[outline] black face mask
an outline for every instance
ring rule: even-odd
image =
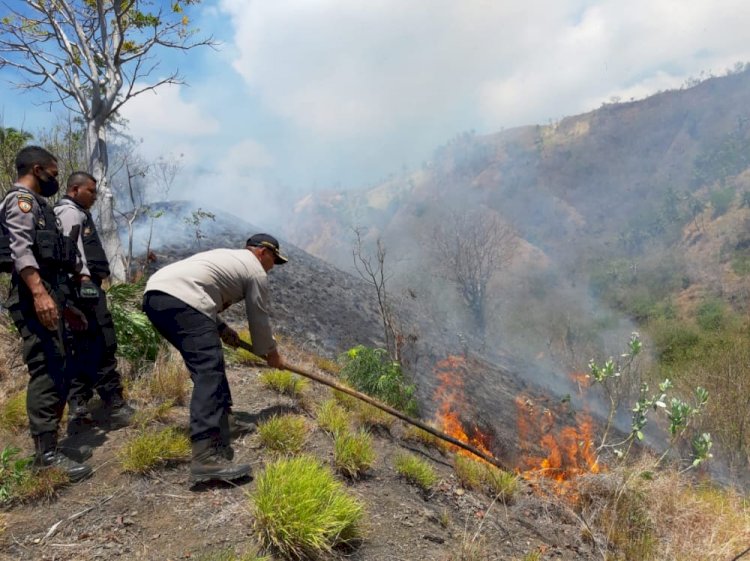
[[[59,183],[57,178],[45,172],[46,178],[38,177],[38,181],[40,189],[40,194],[45,197],[49,197],[55,195],[59,190]]]

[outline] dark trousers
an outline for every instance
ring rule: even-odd
[[[30,375],[27,390],[27,409],[30,431],[33,436],[48,432],[56,432],[64,410],[69,385],[66,375],[66,353],[62,317],[55,331],[48,330],[40,323],[34,308],[33,298],[27,287],[15,277],[6,306],[15,325],[23,340],[23,357]],[[60,298],[53,294],[53,299],[59,304]]]
[[[107,305],[106,294],[99,287],[99,297],[95,302],[75,304],[85,315],[88,322],[88,330],[72,333],[73,350],[72,357],[69,361],[70,383],[69,401],[89,401],[95,390],[105,402],[111,403],[113,399],[121,398],[123,390],[120,374],[117,369],[116,351],[117,347],[114,324]]]
[[[231,406],[231,396],[228,381],[226,377],[223,351],[216,323],[210,318],[178,299],[159,291],[149,291],[144,294],[143,309],[146,314],[159,333],[180,352],[190,373],[194,385],[190,406],[190,434],[193,441],[205,438],[219,438],[222,421],[226,416]]]

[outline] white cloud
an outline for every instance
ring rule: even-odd
[[[744,0],[634,0],[625,3],[620,0],[531,0],[527,2],[472,0],[428,0],[356,2],[345,0],[279,0],[272,2],[222,0],[220,7],[230,15],[235,32],[235,68],[266,107],[304,133],[318,135],[324,139],[373,138],[401,135],[423,128],[454,131],[475,127],[488,132],[506,126],[535,123],[594,108],[612,96],[641,97],[663,87],[675,87],[706,69],[719,73],[735,62],[750,60],[746,31],[750,24],[750,4]]]

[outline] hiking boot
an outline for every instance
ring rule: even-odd
[[[34,436],[34,440],[36,452],[33,466],[38,469],[55,468],[60,469],[68,478],[73,483],[80,481],[91,475],[93,470],[89,465],[77,462],[64,455],[57,447],[57,435],[53,431]]]
[[[193,483],[212,481],[230,481],[251,475],[251,469],[248,464],[234,464],[227,456],[227,447],[230,451],[232,446],[222,446],[216,439],[208,438],[192,442],[192,460],[190,468],[191,479]]]
[[[234,413],[230,412],[228,414],[228,424],[229,434],[232,439],[236,439],[241,436],[255,432],[257,429],[257,425],[250,421],[239,419]]]
[[[113,428],[122,428],[129,425],[136,410],[128,404],[122,396],[114,396],[110,401],[105,401],[105,405],[108,409],[108,413],[107,417],[109,425]]]
[[[76,434],[88,430],[93,423],[93,418],[85,400],[73,398],[68,403],[68,412],[67,431],[69,435]]]

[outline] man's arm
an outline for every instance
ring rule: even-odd
[[[268,309],[269,291],[267,277],[252,277],[248,282],[245,299],[246,312],[255,354],[264,357],[269,365],[278,368],[282,367],[283,361],[278,352],[277,346],[272,334]]]
[[[70,236],[73,231],[76,235],[76,244],[79,255],[79,263],[75,269],[81,268],[78,274],[80,280],[90,280],[91,275],[88,266],[84,249],[82,233],[86,219],[86,215],[70,204],[60,204],[53,209],[60,222],[62,233],[66,236]],[[74,230],[77,225],[79,227]]]

